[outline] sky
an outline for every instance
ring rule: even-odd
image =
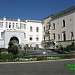
[[[70,7],[75,5],[75,0],[0,0],[0,18],[3,18],[4,16],[9,19],[15,19],[20,18],[22,20],[42,20],[46,17],[52,14],[54,14],[64,10]]]

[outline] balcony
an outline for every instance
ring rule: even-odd
[[[46,31],[42,34],[45,36],[50,36],[51,31],[47,30],[44,30]]]
[[[50,34],[49,31],[50,30],[45,30],[45,34]]]

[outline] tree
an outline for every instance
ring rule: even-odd
[[[8,46],[9,44],[9,48],[10,47],[15,44],[11,43],[13,42],[9,42]]]
[[[7,45],[9,45],[8,50],[9,53],[17,55],[15,54],[18,54],[18,48],[16,44],[15,46],[12,42],[8,42],[10,43]]]

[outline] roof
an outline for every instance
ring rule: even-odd
[[[58,13],[54,14],[51,15],[43,19],[46,19],[50,17],[54,18],[61,15],[71,11],[75,11],[75,6],[73,6],[69,8]]]
[[[38,23],[42,23],[44,21],[34,20],[21,20],[19,19],[20,22],[31,22]],[[9,19],[5,18],[5,22],[6,21],[18,21],[18,19]],[[2,19],[0,19],[0,20],[4,20],[4,18]]]

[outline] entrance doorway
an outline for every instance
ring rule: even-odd
[[[12,37],[10,38],[10,42],[12,42],[14,44],[18,45],[19,43],[19,39],[16,37]]]

